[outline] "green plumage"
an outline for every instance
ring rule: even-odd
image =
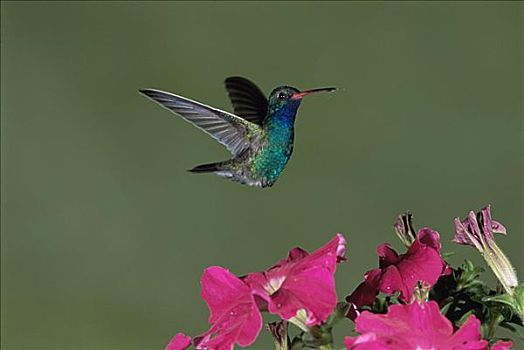
[[[265,144],[253,158],[253,175],[263,181],[263,185],[271,186],[278,178],[284,169],[291,156],[293,150],[294,134],[294,122],[299,103],[295,105],[285,105],[280,109],[270,110],[264,130],[267,142]]]
[[[297,111],[304,96],[312,92],[333,91],[334,88],[315,89],[301,92],[295,88],[284,86],[274,89],[267,100],[258,87],[247,79],[238,77],[226,78],[226,86],[235,111],[233,114],[172,94],[154,89],[139,90],[142,93],[201,129],[224,145],[234,155],[231,159],[221,162],[199,165],[189,171],[196,173],[213,173],[247,185],[263,187],[271,186],[276,182],[290,158],[293,150],[294,132],[294,124]]]

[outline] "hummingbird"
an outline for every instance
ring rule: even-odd
[[[155,89],[140,89],[139,92],[201,129],[227,148],[232,155],[231,159],[218,162],[198,165],[188,171],[195,173],[212,173],[246,185],[260,187],[270,187],[275,183],[283,171],[293,151],[294,137],[294,124],[298,109],[304,97],[313,93],[335,91],[333,87],[312,89],[301,91],[291,86],[279,86],[272,91],[268,99],[254,83],[244,77],[230,77],[225,80],[225,86],[234,109],[234,114],[201,103],[181,96]]]

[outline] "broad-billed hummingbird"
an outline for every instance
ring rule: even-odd
[[[267,187],[274,184],[284,169],[293,151],[295,118],[303,97],[309,94],[319,92],[331,92],[336,88],[320,88],[302,91],[288,86],[281,86],[274,89],[268,99],[256,85],[247,79],[240,77],[230,77],[225,80],[225,85],[234,109],[234,114],[170,93],[154,89],[141,89],[140,92],[199,128],[214,138],[232,153],[232,159],[219,162],[199,165],[188,171],[195,173],[212,173],[250,186]]]

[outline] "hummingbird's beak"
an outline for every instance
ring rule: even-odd
[[[336,90],[336,88],[334,87],[329,87],[327,88],[319,88],[307,90],[299,92],[296,93],[291,96],[291,99],[301,99],[305,96],[312,93],[325,92],[332,92]]]

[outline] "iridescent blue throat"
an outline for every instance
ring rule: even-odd
[[[291,155],[293,149],[294,133],[294,124],[297,111],[300,104],[300,100],[290,100],[284,104],[270,109],[270,113],[267,119],[266,126],[267,143],[258,156],[254,163],[256,172],[258,176],[265,178],[267,182],[272,183],[276,181],[281,173],[284,169]]]

